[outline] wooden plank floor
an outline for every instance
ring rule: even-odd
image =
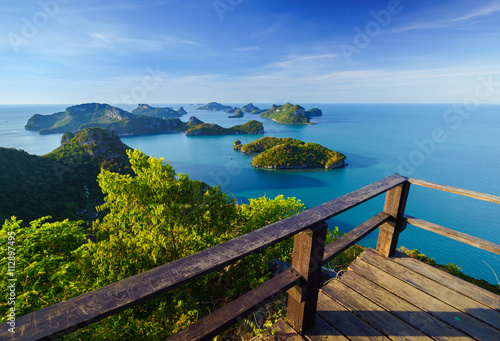
[[[314,341],[357,340],[500,340],[500,296],[494,294],[455,277],[445,272],[399,253],[388,259],[379,255],[373,249],[368,249],[350,266],[348,271],[338,280],[332,280],[323,287],[319,296],[316,323],[306,334],[306,340]],[[273,335],[267,335],[267,340],[304,340],[282,321],[277,324]]]

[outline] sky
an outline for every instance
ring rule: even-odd
[[[93,102],[114,104],[151,103],[205,103],[211,101],[226,103],[412,103],[458,103],[475,100],[482,103],[500,103],[500,0],[362,0],[72,0],[2,1],[0,12],[0,104],[75,104]]]

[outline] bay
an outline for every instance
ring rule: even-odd
[[[222,188],[241,202],[264,195],[273,198],[280,194],[300,199],[310,208],[362,187],[396,172],[406,176],[500,196],[500,180],[498,176],[500,167],[500,105],[481,105],[476,108],[465,108],[452,104],[300,104],[307,109],[317,107],[323,109],[323,116],[314,118],[315,125],[294,126],[281,124],[250,114],[242,118],[227,118],[228,114],[221,112],[198,111],[195,104],[157,104],[152,106],[184,107],[188,112],[205,122],[216,123],[226,127],[256,119],[264,124],[265,136],[290,137],[309,142],[315,142],[346,154],[348,166],[328,171],[324,170],[277,171],[253,169],[250,165],[251,157],[233,150],[232,143],[238,138],[243,144],[258,139],[261,135],[209,136],[189,137],[181,133],[128,137],[122,137],[123,142],[152,156],[166,158],[179,171],[211,185],[220,184]],[[406,213],[462,232],[500,244],[500,206],[443,192],[412,186]],[[433,258],[439,263],[455,263],[469,275],[497,283],[496,274],[500,275],[500,256],[496,255],[409,226],[402,234],[398,245],[417,250]],[[0,109],[0,146],[21,149],[33,154],[44,155],[59,146],[61,134],[44,135],[24,130],[24,126],[33,113],[48,114],[63,110],[69,105],[2,105]],[[383,198],[379,197],[329,221],[329,226],[337,226],[345,233],[383,209]],[[363,240],[362,245],[374,247],[377,238],[376,233]],[[268,108],[272,103],[253,103],[261,108]],[[246,103],[228,103],[240,107]],[[120,106],[126,110],[133,110],[128,106]]]

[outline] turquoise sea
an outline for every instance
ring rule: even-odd
[[[252,169],[249,157],[233,150],[232,143],[238,138],[245,144],[262,136],[258,135],[203,137],[188,137],[181,133],[121,138],[123,142],[152,156],[165,158],[180,172],[212,185],[219,183],[228,193],[241,201],[265,195],[272,198],[280,194],[301,199],[309,208],[330,200],[397,172],[403,175],[438,183],[500,196],[500,105],[482,105],[470,108],[452,104],[316,104],[301,103],[306,109],[317,107],[323,109],[323,116],[314,119],[315,125],[298,126],[284,125],[247,113],[244,118],[229,119],[224,112],[195,111],[197,104],[150,104],[156,106],[170,106],[176,109],[182,105],[188,112],[205,122],[214,123],[227,127],[254,119],[260,120],[264,125],[267,136],[290,137],[320,144],[346,154],[348,166],[335,170],[277,171]],[[462,232],[500,244],[500,206],[443,192],[412,186],[406,213]],[[496,275],[500,276],[500,256],[424,231],[409,225],[401,236],[399,246],[417,249],[441,263],[455,263],[469,275],[497,283]],[[22,149],[33,154],[43,155],[59,146],[61,135],[41,135],[24,129],[27,119],[36,113],[49,114],[63,110],[69,105],[2,105],[0,109],[0,146]],[[347,232],[381,210],[383,206],[383,196],[328,221],[330,226],[338,226],[341,231]],[[361,242],[367,246],[375,246],[376,233]],[[253,103],[261,108],[268,108],[271,103]],[[239,107],[247,103],[223,103]],[[120,106],[124,109],[133,110],[128,106]]]

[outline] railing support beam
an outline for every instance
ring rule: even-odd
[[[287,321],[299,334],[303,335],[307,329],[314,324],[319,290],[322,286],[321,273],[328,224],[323,221],[304,231],[298,234],[294,238],[294,246],[292,258],[292,268],[303,276],[305,283],[301,286],[296,286],[289,290],[287,313]]]
[[[377,252],[385,257],[389,257],[396,251],[399,235],[406,227],[406,221],[403,217],[410,187],[410,183],[408,181],[390,190],[386,194],[386,198],[383,212],[392,216],[393,220],[385,223],[381,225],[377,245]]]

